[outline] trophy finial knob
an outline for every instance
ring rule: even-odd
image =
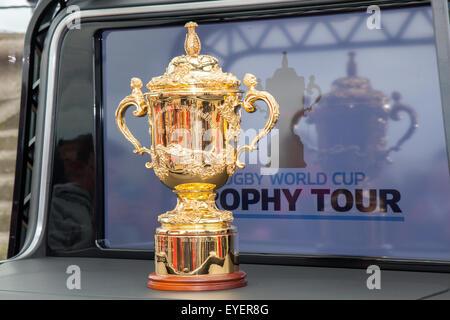
[[[185,26],[188,30],[185,41],[185,50],[188,56],[195,56],[199,55],[201,49],[201,45],[200,40],[198,36],[195,31],[195,28],[199,25],[195,22],[190,22],[186,23]]]

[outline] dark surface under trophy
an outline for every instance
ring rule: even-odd
[[[220,210],[215,204],[216,190],[223,186],[236,170],[245,166],[238,159],[243,152],[255,150],[259,140],[270,132],[277,122],[279,115],[279,105],[269,93],[255,89],[257,84],[256,77],[250,74],[245,75],[244,82],[249,88],[243,99],[239,81],[233,74],[222,71],[216,58],[200,54],[201,43],[195,31],[196,23],[191,21],[185,25],[188,30],[185,42],[186,55],[173,58],[164,75],[154,78],[147,84],[148,92],[141,93],[142,81],[136,77],[131,79],[132,94],[122,100],[116,112],[116,121],[121,133],[135,146],[134,153],[142,154],[149,153],[152,161],[146,163],[146,167],[153,170],[162,183],[174,191],[178,198],[176,208],[157,217],[162,226],[157,228],[155,238],[155,272],[149,276],[148,286],[153,289],[183,291],[217,290],[246,286],[245,272],[238,270],[237,230],[232,224],[232,212]],[[246,112],[254,112],[256,100],[263,100],[268,106],[270,115],[264,127],[249,145],[237,147],[240,130],[241,113],[238,107],[242,106]],[[150,148],[144,147],[131,133],[125,123],[124,114],[129,106],[135,106],[134,117],[147,116],[152,144]]]

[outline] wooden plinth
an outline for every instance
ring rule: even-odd
[[[221,290],[237,288],[245,286],[247,284],[247,280],[245,279],[246,273],[242,271],[238,271],[232,273],[220,275],[208,275],[190,276],[168,275],[158,275],[155,273],[150,273],[147,285],[151,289],[171,291],[200,291]]]

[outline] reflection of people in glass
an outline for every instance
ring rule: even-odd
[[[88,247],[92,245],[94,237],[93,230],[93,210],[92,206],[94,193],[94,164],[93,141],[92,137],[89,133],[88,135],[81,135],[72,140],[60,140],[58,144],[55,159],[54,185],[48,224],[48,243],[50,250],[59,251],[75,250]]]

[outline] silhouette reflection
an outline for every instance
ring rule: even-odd
[[[315,125],[317,137],[317,146],[306,146],[311,150],[318,152],[318,161],[322,168],[327,170],[354,171],[361,171],[370,177],[375,177],[386,162],[391,151],[399,151],[401,145],[411,137],[417,126],[417,117],[414,109],[400,102],[401,95],[395,91],[392,95],[394,102],[391,106],[386,96],[380,91],[373,89],[369,79],[357,76],[357,65],[355,61],[355,52],[348,52],[349,58],[347,65],[347,76],[336,79],[332,84],[331,92],[324,95],[316,108],[312,109],[307,118],[307,123]],[[409,128],[393,147],[388,148],[386,135],[388,120],[400,120],[399,112],[407,113],[409,117]]]
[[[266,86],[268,91],[272,93],[279,103],[282,113],[276,126],[279,131],[280,139],[280,150],[290,150],[290,154],[280,153],[280,168],[302,168],[306,167],[303,155],[303,147],[300,137],[294,133],[294,127],[300,117],[304,116],[305,104],[308,110],[320,99],[321,93],[320,87],[316,85],[314,76],[310,76],[308,86],[306,86],[304,77],[298,76],[294,68],[288,66],[287,52],[284,50],[282,60],[282,67],[276,70],[271,78],[266,79]],[[313,95],[315,89],[318,93],[312,105],[308,105],[310,99],[305,94]]]
[[[71,140],[60,140],[58,143],[55,157],[56,163],[54,175],[55,183],[54,185],[48,224],[48,245],[51,250],[56,251],[67,251],[85,248],[92,246],[94,237],[93,218],[94,174],[94,163],[93,140],[92,135],[86,134]]]

